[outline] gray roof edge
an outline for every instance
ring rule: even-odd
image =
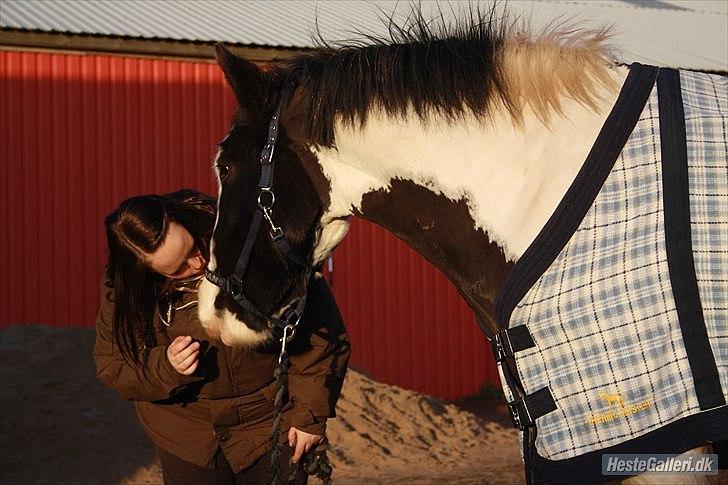
[[[194,62],[215,62],[215,52],[213,46],[217,41],[196,41],[157,39],[145,39],[134,37],[111,36],[102,34],[82,34],[50,33],[46,31],[35,31],[0,28],[0,50],[35,51],[72,54],[98,54],[116,56],[180,60]],[[278,62],[311,51],[311,49],[293,48],[277,48],[265,45],[246,44],[229,42],[221,42],[240,56],[253,62],[260,63]]]
[[[292,45],[274,44],[246,43],[223,40],[206,40],[143,36],[116,34],[85,32],[81,33],[48,29],[31,29],[14,27],[0,26],[0,32],[19,32],[33,34],[42,34],[83,38],[100,38],[119,39],[139,41],[180,43],[181,44],[212,45],[219,43],[232,46],[271,49],[277,49],[291,51],[308,51],[313,48]],[[0,37],[0,45],[4,44],[2,37]]]

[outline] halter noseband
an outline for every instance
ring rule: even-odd
[[[263,148],[260,157],[261,173],[258,183],[259,192],[257,199],[257,208],[241,252],[237,260],[234,271],[230,276],[224,277],[214,271],[205,269],[205,278],[231,295],[236,302],[245,310],[260,318],[271,321],[277,326],[283,329],[293,326],[287,331],[295,331],[295,327],[300,320],[304,310],[308,285],[306,283],[306,290],[295,306],[288,309],[282,319],[265,315],[245,296],[243,281],[249,262],[251,253],[262,222],[265,218],[270,227],[269,234],[277,249],[284,254],[292,261],[306,270],[305,277],[308,281],[312,267],[307,263],[307,258],[301,253],[300,249],[293,246],[285,236],[282,228],[274,224],[272,216],[272,209],[275,202],[275,195],[273,191],[274,157],[279,128],[280,116],[283,104],[291,93],[293,85],[289,82],[283,89],[275,112],[270,121],[267,142]],[[287,337],[292,338],[293,334],[288,333]]]

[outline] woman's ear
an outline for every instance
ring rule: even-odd
[[[202,253],[198,250],[195,255],[188,260],[188,264],[192,270],[198,271],[204,269],[207,263]]]

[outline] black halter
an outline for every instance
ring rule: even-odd
[[[249,263],[250,256],[262,222],[264,218],[270,226],[269,234],[277,249],[284,254],[292,261],[306,270],[305,278],[309,279],[312,269],[303,253],[290,243],[285,236],[282,228],[275,225],[272,218],[272,209],[275,202],[275,196],[273,190],[274,161],[273,159],[277,140],[281,110],[284,103],[291,93],[293,87],[290,82],[283,89],[275,112],[270,121],[267,142],[263,148],[260,155],[261,174],[258,184],[259,192],[257,200],[257,208],[244,244],[235,266],[234,272],[229,277],[224,277],[213,271],[205,270],[205,278],[231,295],[236,302],[245,310],[260,318],[273,322],[276,326],[283,328],[294,326],[289,331],[295,330],[295,326],[300,320],[304,310],[307,295],[305,291],[295,306],[289,308],[281,319],[263,314],[244,294],[243,280]]]

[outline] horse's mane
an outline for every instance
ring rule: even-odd
[[[595,107],[595,84],[606,86],[613,84],[606,69],[613,62],[604,43],[608,30],[592,31],[568,27],[565,21],[553,24],[537,35],[530,35],[523,20],[510,18],[494,6],[486,11],[472,9],[455,23],[446,23],[442,14],[433,20],[426,19],[419,7],[414,7],[404,23],[398,25],[390,14],[385,20],[390,34],[386,37],[364,34],[364,40],[329,44],[319,36],[320,47],[316,52],[295,57],[277,69],[277,75],[294,80],[304,91],[308,138],[319,146],[332,146],[334,142],[334,124],[338,120],[350,125],[364,125],[372,109],[380,109],[392,116],[405,116],[411,109],[421,118],[437,113],[450,122],[466,113],[481,118],[487,116],[495,107],[505,109],[517,123],[521,121],[524,108],[528,105],[540,119],[547,121],[552,110],[560,111],[560,97],[564,93],[584,104]]]

